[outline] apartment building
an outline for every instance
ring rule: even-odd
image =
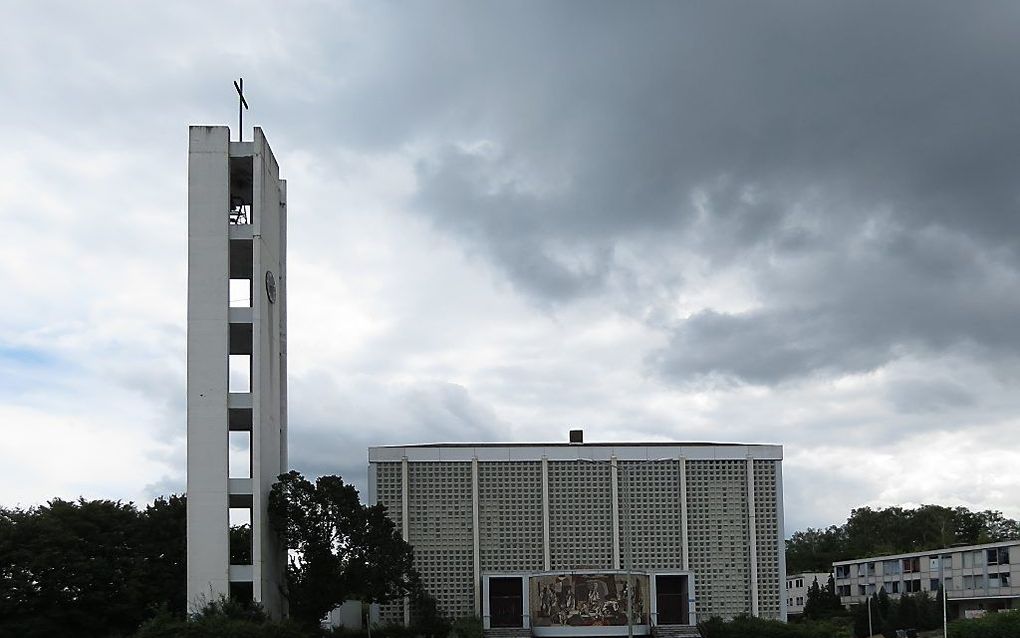
[[[895,598],[907,593],[928,592],[937,593],[942,585],[945,589],[949,618],[965,617],[977,612],[1020,608],[1020,540],[931,550],[920,552],[863,558],[833,563],[837,593],[846,605],[861,603],[884,588],[888,595]]]

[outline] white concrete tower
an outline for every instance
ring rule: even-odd
[[[187,593],[190,610],[226,594],[256,600],[275,618],[284,614],[282,588],[286,555],[268,524],[267,498],[276,477],[287,468],[286,261],[286,181],[279,179],[279,167],[260,128],[255,128],[252,142],[230,142],[228,127],[191,126],[189,146],[189,232],[187,407]],[[250,535],[229,532],[231,525],[250,523]]]

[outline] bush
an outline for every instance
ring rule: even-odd
[[[1020,610],[1007,611],[1009,612],[991,613],[982,618],[952,621],[948,627],[948,638],[1020,638]]]
[[[290,621],[277,621],[269,620],[261,608],[256,605],[238,603],[225,597],[210,603],[186,620],[162,610],[154,618],[144,623],[136,634],[134,638],[318,638],[322,633],[316,628],[308,629]]]
[[[794,624],[739,615],[736,619],[726,622],[716,616],[698,625],[703,638],[851,638],[851,632],[848,620],[844,621],[834,620],[818,621],[806,620]]]
[[[452,626],[452,632],[459,638],[483,638],[483,624],[480,618],[475,616],[461,618],[455,621]]]

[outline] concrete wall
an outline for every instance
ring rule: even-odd
[[[188,594],[189,605],[198,605],[228,593],[228,481],[226,469],[228,458],[228,228],[229,189],[228,178],[228,129],[224,127],[190,127],[189,158],[188,361],[187,368],[188,471],[187,476]]]
[[[286,240],[285,183],[279,179],[279,167],[261,130],[256,127],[253,142],[230,142],[227,127],[192,127],[190,132],[189,173],[188,418],[188,602],[193,609],[230,592],[230,583],[250,583],[253,595],[273,617],[285,613],[282,592],[285,555],[267,520],[267,497],[276,477],[286,469]],[[229,421],[230,409],[251,409],[250,436],[251,478],[229,478]],[[251,242],[252,271],[250,308],[229,307],[230,241]],[[229,392],[230,325],[251,326],[250,391]],[[230,224],[231,159],[251,157],[252,199],[248,224]],[[229,565],[229,507],[250,507],[253,543],[251,565]],[[275,304],[269,301],[265,273],[272,271],[277,287]]]

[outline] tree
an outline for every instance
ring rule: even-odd
[[[141,513],[138,523],[138,552],[144,577],[142,581],[143,598],[148,606],[164,606],[171,614],[179,616],[186,612],[186,593],[187,553],[186,530],[187,524],[186,497],[182,495],[172,495],[168,497],[158,497]]]
[[[824,529],[818,529],[810,528],[794,533],[787,543],[787,573],[793,573],[829,571],[833,562],[844,558],[846,543],[845,528],[834,526]]]
[[[1020,538],[1020,522],[1007,518],[997,511],[972,512],[962,507],[951,508],[935,505],[923,505],[914,509],[895,507],[876,509],[866,507],[854,509],[844,524],[823,529],[809,529],[794,533],[787,542],[787,566],[790,573],[810,571],[829,571],[833,562],[870,556],[904,553],[949,547],[955,544],[975,544]]]
[[[99,636],[133,631],[144,618],[145,606],[142,596],[144,575],[139,567],[137,533],[138,513],[132,505],[109,501],[67,501],[56,498],[43,507],[5,512],[1,563],[6,565],[0,596],[0,631],[22,636],[64,635]]]
[[[839,596],[835,594],[835,584],[831,574],[825,586],[820,586],[816,578],[808,590],[803,614],[805,618],[820,620],[845,615],[846,611],[841,604]]]
[[[88,637],[129,634],[161,605],[169,613],[184,613],[186,568],[185,528],[186,510],[183,496],[160,498],[140,513],[134,505],[106,500],[52,500],[45,505],[26,509],[0,509],[0,635],[33,636],[71,635]]]
[[[337,476],[320,476],[313,484],[295,470],[279,477],[270,494],[269,511],[271,523],[290,553],[287,575],[287,594],[292,618],[315,624],[332,609],[350,599],[359,599],[366,602],[387,602],[413,593],[418,588],[418,576],[413,567],[412,549],[402,538],[382,506],[365,507],[360,502],[357,490]]]

